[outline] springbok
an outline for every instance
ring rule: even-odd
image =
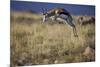
[[[66,22],[69,26],[70,25],[71,28],[72,26],[74,35],[76,38],[78,36],[76,31],[76,27],[74,23],[73,24],[73,19],[69,12],[66,10],[62,8],[55,8],[50,10],[48,10],[45,14],[43,11],[43,22],[46,22],[48,18],[53,17],[54,17],[54,20],[57,20],[57,18],[60,18],[66,21],[65,24]],[[67,19],[62,18],[61,15],[66,15],[66,17]]]

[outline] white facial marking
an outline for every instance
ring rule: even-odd
[[[46,20],[46,17],[44,15],[43,17],[43,22],[47,21]]]

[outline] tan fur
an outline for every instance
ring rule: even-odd
[[[64,12],[66,11],[62,8],[54,8],[56,9],[49,10],[48,13],[55,14],[59,14],[63,12]]]

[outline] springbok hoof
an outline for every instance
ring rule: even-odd
[[[78,37],[78,35],[74,35],[74,37]]]

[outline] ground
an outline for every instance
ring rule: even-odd
[[[38,14],[35,14],[23,12],[11,12],[11,33],[10,31],[11,39],[11,65],[12,67],[17,66],[31,65],[46,64],[51,64],[68,63],[84,62],[88,62],[95,61],[95,25],[93,24],[88,24],[83,26],[79,25],[77,19],[76,21],[77,16],[73,16],[73,17],[76,22],[76,27],[78,35],[78,37],[74,37],[72,30],[68,25],[61,23],[63,24],[60,24],[55,21],[48,21],[44,23],[42,21],[42,15]]]

